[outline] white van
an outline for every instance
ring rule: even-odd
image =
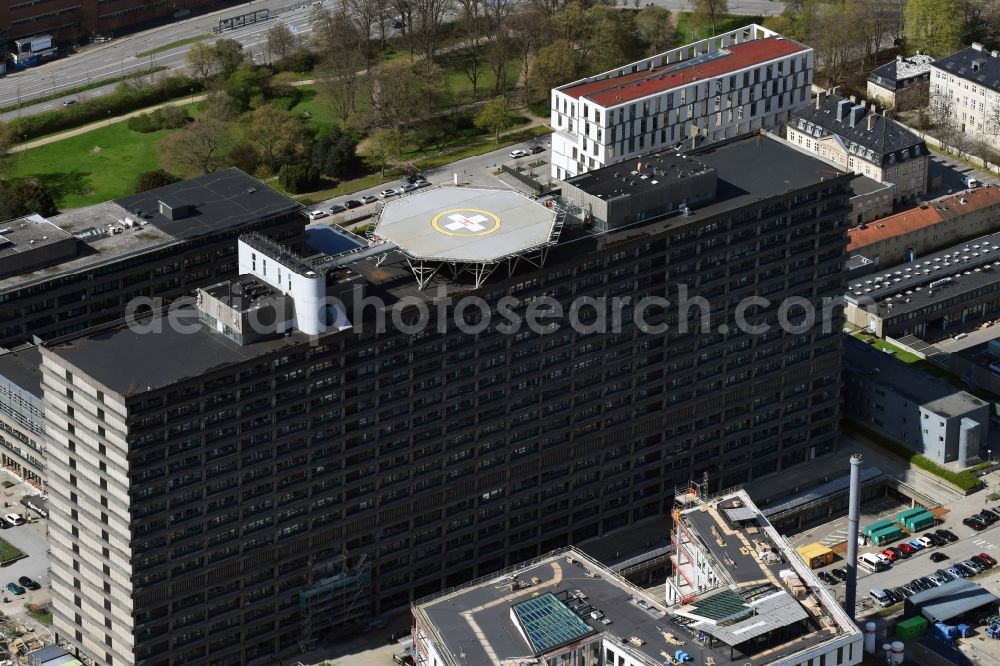
[[[880,606],[885,607],[892,605],[892,602],[888,595],[881,588],[872,588],[869,593],[870,595]]]
[[[878,572],[886,569],[890,566],[872,554],[865,554],[857,557],[857,565],[871,572]]]
[[[974,176],[968,176],[963,179],[965,185],[967,189],[971,189],[975,188],[979,186],[979,182]]]

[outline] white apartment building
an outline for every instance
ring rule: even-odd
[[[974,42],[971,46],[934,62],[930,67],[930,106],[950,117],[955,128],[972,141],[982,141],[1000,150],[1000,52],[987,50],[979,43]]]
[[[554,130],[552,141],[551,176],[561,180],[598,168],[667,148],[689,140],[696,144],[732,137],[761,128],[778,127],[788,119],[790,110],[809,102],[813,73],[813,49],[753,23],[745,27],[683,46],[609,71],[555,88],[551,92],[551,124]]]

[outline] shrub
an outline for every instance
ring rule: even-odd
[[[161,169],[141,173],[137,179],[136,189],[136,193],[139,193],[165,186],[179,181],[180,179],[173,175]]]
[[[151,115],[147,113],[144,113],[137,116],[130,117],[126,123],[129,130],[140,133],[150,133],[156,131],[158,128],[154,126],[154,125]]]
[[[94,97],[72,106],[23,117],[8,123],[16,136],[32,138],[80,126],[90,122],[107,119],[111,115],[118,115],[179,98],[201,89],[201,83],[187,76],[171,76],[162,79],[154,85],[141,87],[121,83],[114,92],[107,95]]]

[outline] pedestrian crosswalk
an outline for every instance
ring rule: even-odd
[[[984,539],[978,539],[971,542],[975,545],[985,550],[989,550],[996,549],[997,545]]]
[[[831,547],[847,540],[847,528],[841,528],[823,538],[820,542],[823,545],[827,547]]]

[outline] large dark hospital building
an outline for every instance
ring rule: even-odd
[[[567,182],[560,201],[551,208],[509,190],[441,187],[418,191],[385,204],[368,239],[332,227],[309,229],[313,250],[295,250],[257,233],[243,234],[238,243],[238,274],[199,286],[185,303],[135,319],[48,340],[41,348],[55,632],[101,665],[268,664],[327,638],[341,626],[407,608],[413,600],[571,544],[581,544],[669,514],[676,488],[708,472],[713,490],[760,479],[834,450],[839,416],[842,314],[812,325],[804,303],[821,313],[842,291],[851,175],[831,173],[826,164],[764,134],[737,138],[686,154],[667,153],[588,172]]]

